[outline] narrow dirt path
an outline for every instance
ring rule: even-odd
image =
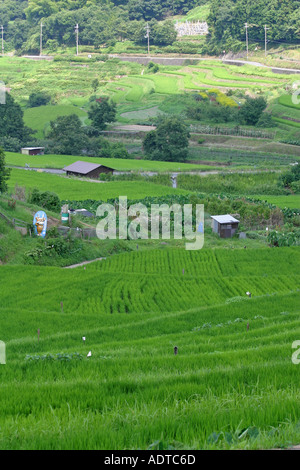
[[[102,258],[98,258],[91,260],[82,262],[77,264],[66,266],[63,267],[63,269],[71,269],[86,265],[97,261],[103,260],[107,259],[104,257],[100,257]]]

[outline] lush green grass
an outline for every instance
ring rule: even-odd
[[[19,166],[24,167],[28,164],[33,168],[48,168],[61,169],[79,160],[94,163],[106,165],[118,171],[150,171],[161,172],[174,171],[205,170],[212,169],[212,167],[208,165],[202,165],[183,163],[156,161],[142,160],[128,159],[98,158],[78,156],[55,155],[29,156],[17,153],[9,152],[5,152],[6,156],[6,162],[8,166]]]
[[[121,114],[120,116],[128,122],[129,121],[135,120],[140,121],[144,120],[144,121],[152,117],[156,117],[158,115],[163,113],[159,110],[158,106],[154,107],[126,112]]]
[[[155,92],[159,94],[176,94],[184,88],[183,83],[180,76],[176,76],[168,74],[163,75],[159,73],[154,75],[148,75],[144,74],[142,77],[143,80],[147,80],[153,82],[154,86]]]
[[[300,208],[300,195],[277,196],[269,195],[257,195],[256,197],[259,199],[265,200],[270,203],[276,205],[277,207],[284,208],[289,208],[293,209]]]
[[[278,186],[279,174],[276,172],[270,172],[236,173],[223,173],[205,176],[195,175],[186,175],[184,174],[178,175],[177,182],[178,188],[184,189],[192,191],[233,194],[254,195],[264,193],[278,195],[285,192],[284,190]]]
[[[280,104],[278,99],[278,103],[273,104],[269,106],[269,110],[271,110],[273,116],[276,117],[288,117],[297,120],[299,120],[299,111],[300,110],[295,107],[290,107]]]
[[[298,103],[293,102],[292,96],[290,95],[284,94],[286,95],[281,95],[278,100],[280,104],[286,107],[290,107],[296,109],[300,109],[300,104]],[[298,102],[298,100],[299,94],[296,97]]]
[[[226,448],[270,448],[299,443],[299,366],[292,363],[292,343],[299,338],[299,249],[265,249],[261,250],[202,250],[198,252],[168,250],[117,255],[108,260],[73,270],[33,267],[0,267],[1,297],[0,315],[1,337],[7,347],[7,364],[0,367],[2,390],[0,397],[0,449],[145,449],[158,439],[166,449],[171,444],[175,449]],[[41,360],[46,354],[52,354],[53,360]],[[82,360],[70,357],[75,353],[82,354]],[[244,293],[249,290],[253,293],[250,300]],[[178,355],[174,356],[173,347],[178,346]],[[93,356],[85,357],[90,350]]]
[[[296,128],[300,128],[300,122],[296,122],[288,119],[279,118],[275,117],[273,117],[273,120],[276,122],[283,124],[287,126],[295,127]]]
[[[26,109],[24,113],[24,121],[27,126],[37,131],[35,135],[38,138],[44,138],[50,129],[50,121],[54,121],[57,117],[75,114],[81,119],[83,123],[87,120],[87,113],[83,110],[75,106],[67,105],[58,105],[54,106],[48,105],[47,106],[43,106],[31,108]]]
[[[220,68],[217,67],[213,68],[213,73],[214,77],[226,80],[242,81],[250,83],[268,84],[272,84],[274,85],[279,83],[278,81],[272,80],[266,80],[256,77],[257,78],[252,78],[236,75],[223,68]]]
[[[209,4],[205,4],[194,8],[188,12],[187,13],[186,15],[182,16],[175,16],[173,20],[181,22],[190,21],[206,21],[208,17],[210,10],[210,6]]]
[[[171,194],[183,194],[187,191],[174,189],[169,187],[141,181],[122,181],[110,182],[84,181],[74,177],[69,177],[37,172],[13,169],[8,183],[10,191],[13,191],[16,184],[23,186],[28,190],[35,188],[45,191],[50,190],[56,193],[62,200],[83,200],[88,199],[101,200],[105,200],[122,196],[126,196],[130,199],[141,199],[150,196],[161,196]]]

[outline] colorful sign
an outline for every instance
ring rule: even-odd
[[[38,211],[35,215],[33,220],[33,224],[35,233],[38,237],[44,238],[46,234],[47,226],[47,216],[45,212],[43,211]]]

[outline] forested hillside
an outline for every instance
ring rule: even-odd
[[[151,43],[160,46],[172,45],[176,39],[176,32],[174,28],[174,15],[184,15],[195,7],[206,5],[210,6],[210,13],[208,18],[209,34],[203,48],[204,53],[219,53],[224,49],[237,51],[245,47],[245,24],[247,21],[251,30],[249,44],[263,42],[265,38],[264,25],[268,26],[268,40],[275,44],[300,43],[300,2],[292,0],[258,0],[252,3],[245,0],[80,0],[0,0],[0,22],[4,27],[5,50],[16,50],[20,53],[38,53],[40,45],[40,23],[43,22],[43,45],[51,52],[62,46],[69,47],[74,45],[74,25],[79,24],[81,45],[100,47],[104,46],[112,46],[118,41],[129,40],[136,44],[145,43],[145,23],[150,21],[151,31]]]
[[[300,43],[300,2],[293,0],[257,0],[253,2],[246,0],[211,0],[210,14],[208,20],[210,31],[210,38],[209,40],[212,50],[215,46],[217,50],[221,44],[228,49],[234,49],[239,50],[245,43],[245,24],[248,23],[250,33],[249,34],[250,44],[254,42],[264,42],[265,38],[265,24],[267,27],[268,40],[277,45],[287,43]]]

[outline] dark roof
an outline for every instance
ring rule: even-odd
[[[76,162],[63,168],[66,171],[83,174],[87,174],[96,169],[100,167],[110,168],[110,169],[114,170],[113,168],[105,166],[106,165],[97,164],[88,162],[78,161]]]

